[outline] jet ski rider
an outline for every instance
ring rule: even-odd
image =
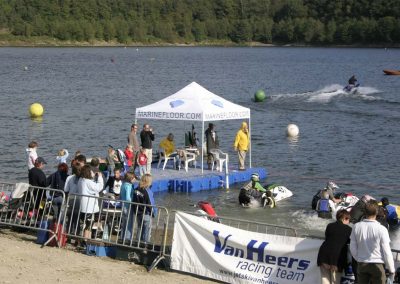
[[[241,189],[241,194],[245,194],[245,195],[253,197],[255,199],[261,199],[273,203],[271,204],[267,203],[271,208],[275,207],[275,201],[270,190],[266,189],[261,185],[258,173],[253,173],[251,176],[251,181],[247,184]]]
[[[318,213],[318,217],[326,219],[331,219],[332,217],[332,212],[334,209],[334,203],[330,198],[329,200],[329,195],[327,191],[328,190],[323,190],[323,191],[321,194],[321,199],[318,200],[316,207],[316,209]]]
[[[340,198],[335,198],[334,194],[336,189],[339,189],[339,187],[336,183],[332,181],[328,181],[326,186],[324,190],[321,191],[321,196],[319,197],[323,198],[322,194],[327,193],[329,194],[329,199],[331,199],[334,203],[338,203],[342,201]]]
[[[356,86],[357,82],[357,80],[355,76],[356,75],[352,75],[352,77],[348,80],[348,84],[351,85]]]

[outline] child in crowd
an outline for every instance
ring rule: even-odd
[[[69,153],[67,149],[62,149],[58,151],[58,155],[57,155],[56,159],[58,163],[59,164],[63,163],[67,163],[67,159],[69,155]]]
[[[109,176],[113,176],[114,175],[115,163],[115,162],[119,162],[119,160],[116,154],[115,149],[110,146],[108,149],[108,154],[106,159],[107,161],[108,166],[108,170]]]
[[[140,154],[138,155],[137,162],[139,166],[139,171],[140,177],[144,176],[147,172],[147,157],[145,153],[147,151],[143,148],[140,149]]]
[[[133,150],[133,146],[129,144],[128,144],[125,149],[124,153],[126,158],[127,163],[127,167],[128,165],[130,171],[133,170],[131,169],[134,164],[135,159]]]
[[[28,149],[27,147],[26,151],[28,155],[28,170],[32,169],[34,167],[35,161],[38,157],[37,150],[38,144],[36,141],[32,141],[28,144]]]
[[[122,183],[121,171],[118,169],[114,169],[114,176],[110,176],[107,181],[104,191],[107,193],[112,193],[117,197],[121,196],[120,195]]]

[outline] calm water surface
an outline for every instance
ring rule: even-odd
[[[275,182],[283,184],[294,192],[294,198],[281,202],[275,210],[240,208],[237,203],[238,186],[230,189],[190,194],[157,194],[157,202],[165,206],[186,210],[193,210],[192,204],[203,199],[212,201],[219,214],[297,227],[308,231],[322,232],[327,222],[310,213],[310,197],[330,179],[335,180],[345,192],[353,192],[359,196],[368,193],[378,198],[388,196],[393,203],[400,203],[399,187],[400,133],[400,76],[384,76],[381,69],[399,69],[400,49],[299,48],[173,48],[0,48],[0,126],[1,140],[0,179],[4,181],[27,181],[27,173],[25,149],[30,140],[40,141],[39,154],[48,160],[47,175],[55,170],[55,157],[58,150],[65,147],[72,153],[78,149],[89,156],[105,156],[107,145],[123,148],[130,125],[134,120],[135,108],[148,104],[172,94],[193,81],[231,101],[252,108],[253,165],[268,168],[269,174],[268,183]],[[216,122],[223,150],[233,154],[231,147],[240,121]],[[190,123],[178,122],[150,121],[156,133],[156,144],[171,130],[177,136],[190,127]],[[362,85],[361,96],[344,95],[340,90],[352,74],[356,75]],[[36,101],[43,104],[46,111],[42,121],[32,121],[27,114],[28,105]],[[301,134],[296,141],[286,139],[285,130],[288,123],[298,124]],[[254,103],[251,99],[256,89],[264,89],[270,98],[263,103]]]

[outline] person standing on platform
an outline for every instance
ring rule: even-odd
[[[244,171],[245,169],[245,162],[246,154],[249,148],[250,140],[248,128],[248,126],[246,122],[242,122],[241,128],[239,130],[236,135],[234,143],[234,150],[237,151],[238,155],[239,165],[239,170]]]
[[[375,200],[371,200],[366,204],[365,211],[365,219],[362,221],[355,224],[350,237],[350,249],[352,255],[358,263],[357,267],[358,283],[379,283],[386,284],[385,265],[389,273],[389,276],[393,282],[395,270],[393,257],[390,246],[390,240],[388,230],[377,221],[376,219],[378,212],[378,205]]]
[[[151,174],[152,153],[152,141],[154,141],[155,137],[153,133],[153,131],[149,124],[144,124],[143,129],[140,134],[141,141],[141,145],[144,150],[145,154],[147,158],[147,166],[146,173]]]
[[[133,173],[137,166],[136,159],[137,161],[137,156],[140,150],[140,145],[137,137],[138,125],[136,124],[132,124],[131,126],[131,130],[128,136],[128,144],[132,146],[133,156],[132,160],[133,160],[132,169]]]
[[[215,127],[213,123],[209,123],[209,127],[208,128],[205,132],[206,141],[207,159],[208,168],[210,171],[212,167],[212,163],[214,163],[215,159],[214,155],[213,154],[213,150],[219,149],[219,140],[217,134],[215,130]]]

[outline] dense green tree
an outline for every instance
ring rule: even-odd
[[[247,42],[251,40],[252,38],[252,30],[250,25],[247,21],[243,20],[239,20],[235,22],[230,36],[232,41],[240,43],[241,42]]]
[[[195,20],[193,23],[192,29],[192,33],[196,41],[198,42],[202,41],[206,39],[206,28],[205,23],[198,20]]]
[[[252,41],[267,43],[275,42],[282,43],[329,44],[378,43],[400,43],[400,0],[225,0],[56,0],[0,0],[0,32],[24,37],[47,36],[62,40],[85,41],[101,40],[106,41],[117,41],[121,43],[138,42],[198,42],[211,40],[223,40],[241,43]]]

